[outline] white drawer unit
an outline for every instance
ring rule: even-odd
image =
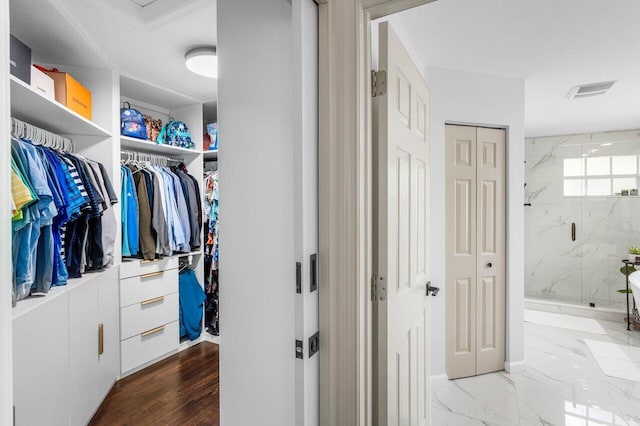
[[[178,268],[179,261],[177,256],[169,257],[147,261],[134,260],[130,261],[124,261],[120,266],[120,279],[143,275],[156,272],[169,270]]]
[[[173,269],[147,272],[141,275],[125,278],[120,280],[120,306],[124,307],[176,292],[178,288],[178,268]]]
[[[173,294],[159,296],[134,304],[120,308],[121,320],[121,339],[125,340],[136,335],[152,329],[160,325],[166,324],[176,320],[179,310],[178,292]]]
[[[122,263],[120,270],[120,329],[121,351],[121,372],[126,373],[177,349],[179,345],[179,274],[177,257],[170,257],[151,261],[133,261]]]
[[[164,324],[153,328],[122,341],[121,344],[121,368],[124,373],[153,360],[178,348],[179,344],[179,325],[177,320],[168,324]]]

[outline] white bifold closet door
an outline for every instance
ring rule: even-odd
[[[446,159],[446,369],[449,379],[472,376],[504,369],[505,347],[505,154],[506,131],[502,129],[447,125],[445,133]]]

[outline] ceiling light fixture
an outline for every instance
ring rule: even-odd
[[[599,145],[602,147],[604,147],[613,145],[613,143],[609,142],[610,143],[605,143]]]
[[[185,64],[188,69],[196,74],[211,78],[217,78],[217,56],[215,47],[211,46],[212,47],[202,47],[194,48],[186,52],[185,57]]]

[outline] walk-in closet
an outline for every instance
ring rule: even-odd
[[[319,271],[325,257],[318,251],[318,5],[312,0],[0,0],[0,60],[0,130],[7,138],[0,164],[8,190],[0,193],[0,275],[6,284],[0,295],[0,424],[61,426],[131,424],[318,425],[319,413]]]
[[[11,0],[11,159],[13,299],[13,387],[16,425],[81,425],[89,423],[116,382],[196,345],[219,345],[219,222],[217,154],[217,84],[215,64],[204,63],[205,77],[188,62],[216,59],[216,2],[192,1],[142,1],[86,2],[78,0]],[[202,377],[217,376],[217,348],[215,357],[202,358]],[[101,410],[102,423],[139,422],[136,418],[109,417],[108,407]],[[218,393],[217,382],[206,384],[212,394]]]

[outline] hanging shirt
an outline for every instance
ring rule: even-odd
[[[137,196],[132,177],[131,172],[127,167],[121,165],[122,179],[121,199],[122,201],[122,231],[123,237],[122,256],[136,256],[138,253],[138,244],[139,234],[138,225],[139,221]]]
[[[35,200],[34,195],[23,179],[21,178],[17,167],[12,158],[11,171],[12,187],[13,213],[14,218],[19,212],[22,218],[21,210],[26,206],[27,206]]]
[[[190,340],[194,340],[200,337],[204,303],[206,296],[201,286],[198,281],[194,271],[189,268],[179,273],[179,313],[180,337],[187,336]]]

